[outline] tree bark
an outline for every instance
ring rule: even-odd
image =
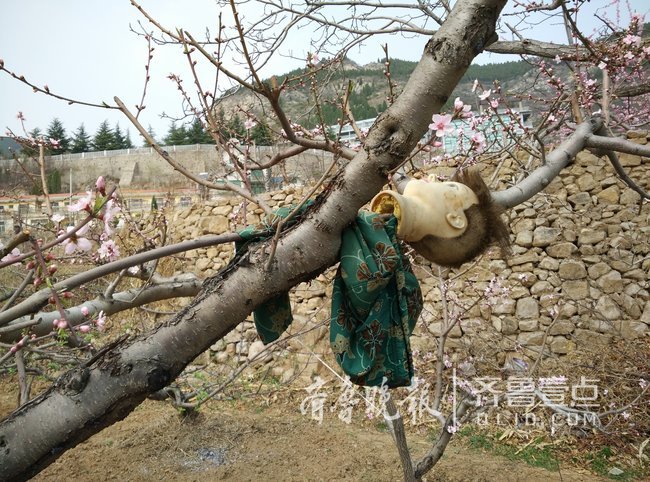
[[[475,56],[495,40],[495,23],[507,0],[467,0],[457,3],[446,22],[430,40],[420,61],[401,95],[393,105],[380,116],[368,136],[363,150],[339,173],[299,224],[281,237],[271,268],[264,270],[267,259],[267,243],[258,243],[223,272],[205,282],[201,293],[178,315],[146,335],[122,341],[98,355],[87,364],[65,374],[46,392],[12,414],[0,424],[0,473],[7,479],[25,480],[46,467],[66,450],[127,415],[151,393],[161,389],[177,377],[188,363],[241,322],[261,303],[303,281],[308,280],[336,262],[342,230],[354,219],[358,211],[385,184],[387,173],[409,154],[425,131],[432,115],[440,109]]]

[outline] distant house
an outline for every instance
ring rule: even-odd
[[[21,145],[12,138],[4,136],[0,136],[0,159],[7,158],[13,158],[13,155],[19,153],[22,149]]]

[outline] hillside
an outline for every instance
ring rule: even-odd
[[[350,86],[349,101],[353,116],[358,120],[374,117],[387,108],[388,82],[384,70],[385,65],[379,58],[376,62],[360,65],[346,58],[344,61],[306,77],[307,69],[297,69],[276,77],[278,85],[286,82],[286,90],[282,98],[282,105],[291,120],[311,129],[319,123],[319,115],[323,118],[326,125],[334,125],[341,116],[341,100]],[[454,97],[459,96],[465,103],[476,104],[476,95],[471,91],[474,80],[481,82],[486,89],[491,88],[495,80],[500,83],[505,92],[526,92],[527,88],[521,86],[533,67],[525,61],[517,61],[495,64],[471,65],[448,102],[452,104]],[[225,112],[236,112],[239,107],[257,112],[261,110],[258,99],[243,89],[228,94],[223,103]],[[418,62],[395,59],[390,59],[390,76],[394,84],[393,95],[399,94]],[[320,115],[315,106],[315,91],[320,99]]]

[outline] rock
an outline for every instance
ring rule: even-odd
[[[625,339],[633,339],[638,338],[650,333],[650,331],[645,323],[639,321],[629,320],[622,320],[620,326],[620,332],[621,336]]]
[[[552,352],[558,354],[567,354],[576,349],[576,343],[568,339],[563,336],[554,336],[552,340],[549,345]]]
[[[523,319],[519,320],[519,330],[522,332],[529,332],[537,330],[539,327],[539,322],[537,318],[533,318],[535,319]]]
[[[578,245],[593,245],[598,243],[602,241],[606,238],[606,232],[603,230],[597,230],[585,228],[586,229],[582,229],[578,237]]]
[[[544,256],[538,265],[538,267],[544,270],[555,271],[559,270],[559,264],[560,264],[558,260],[554,258],[549,256]]]
[[[607,188],[597,194],[597,198],[601,201],[605,203],[611,204],[615,204],[619,203],[620,189],[615,185]]]
[[[644,309],[640,319],[644,324],[650,325],[650,301],[646,301]]]
[[[562,291],[569,299],[576,300],[583,300],[589,296],[589,286],[587,281],[579,280],[572,280],[562,283]]]
[[[254,364],[262,364],[272,359],[272,354],[270,350],[265,351],[264,353],[265,347],[264,343],[260,339],[250,344],[248,348],[248,361],[252,362],[254,360]]]
[[[621,316],[621,312],[617,304],[608,296],[602,296],[598,301],[596,305],[596,309],[598,313],[606,319],[614,321],[619,320]]]
[[[640,194],[633,190],[628,188],[624,190],[619,199],[619,203],[624,205],[629,204],[638,204],[641,198]]]
[[[558,320],[549,328],[549,335],[566,335],[571,333],[575,330],[575,325],[571,322],[566,320]]]
[[[545,247],[550,245],[558,240],[560,236],[561,232],[558,228],[542,227],[537,227],[533,233],[533,240],[532,244],[536,247]]]
[[[511,317],[506,316],[502,318],[493,317],[493,326],[504,335],[512,335],[517,333],[518,329],[518,323],[516,319]]]
[[[538,319],[539,315],[539,304],[537,300],[531,297],[527,298],[523,298],[516,301],[516,315],[520,320],[530,318]]]
[[[533,231],[521,231],[516,235],[515,244],[522,246],[527,248],[532,246],[533,242]]]
[[[540,331],[534,332],[528,332],[520,333],[517,337],[517,341],[521,346],[533,345],[538,346],[542,345],[543,340],[544,336],[544,333]]]
[[[597,184],[594,179],[592,174],[587,173],[579,177],[576,181],[576,183],[580,191],[590,191],[597,187]]]
[[[578,346],[586,347],[590,347],[609,344],[612,340],[612,336],[607,334],[602,334],[596,333],[590,330],[576,328],[574,332],[573,336]]]
[[[553,293],[555,291],[553,287],[550,282],[546,281],[537,281],[530,289],[530,294],[538,296],[545,294]]]
[[[585,278],[587,275],[587,271],[584,265],[581,261],[573,260],[566,260],[561,263],[559,267],[559,273],[560,278],[568,280],[576,280]]]
[[[546,253],[550,256],[554,258],[568,258],[574,254],[577,250],[577,247],[573,243],[569,242],[560,242],[546,247]]]
[[[601,290],[605,293],[610,293],[621,292],[623,289],[623,283],[621,275],[618,271],[612,270],[597,279],[597,284]]]
[[[502,300],[492,307],[492,313],[496,315],[503,314],[515,314],[515,300],[511,299]]]
[[[640,166],[642,162],[641,157],[637,155],[635,155],[624,153],[619,153],[619,158],[620,164],[624,167],[631,167]]]
[[[598,262],[587,269],[590,278],[594,280],[611,271],[611,267],[604,262]]]
[[[568,202],[575,207],[590,205],[592,204],[592,200],[590,195],[586,192],[579,192],[567,197]]]

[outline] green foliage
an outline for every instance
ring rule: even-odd
[[[59,147],[50,149],[49,153],[53,155],[69,152],[70,148],[70,141],[67,136],[65,130],[62,123],[58,118],[54,118],[49,125],[46,132],[46,135],[49,139],[59,141]]]
[[[251,138],[256,145],[263,146],[267,146],[272,144],[272,138],[271,133],[267,126],[258,122],[251,130],[250,134]]]
[[[157,211],[158,209],[158,205],[156,197],[153,195],[151,201],[151,211]]]
[[[186,131],[186,144],[214,144],[214,140],[212,138],[204,128],[202,122],[196,117],[190,126]]]
[[[77,153],[86,152],[90,151],[91,147],[91,140],[90,135],[86,131],[83,122],[74,133],[71,139],[71,147],[70,149],[72,153]]]
[[[168,133],[163,140],[164,145],[170,146],[173,145],[185,145],[187,142],[187,133],[186,129],[184,125],[182,125],[179,128],[174,121],[172,121]]]
[[[62,192],[61,181],[61,172],[57,169],[55,169],[47,175],[47,184],[48,192],[52,194],[58,193]]]
[[[113,131],[110,129],[107,119],[100,124],[100,125],[92,141],[91,145],[94,150],[98,151],[107,150],[111,150],[115,144],[115,139]]]
[[[156,135],[151,125],[149,125],[147,129],[147,133],[152,137],[155,142],[156,140]],[[142,135],[142,140],[143,142],[142,147],[150,147],[151,145]]]

